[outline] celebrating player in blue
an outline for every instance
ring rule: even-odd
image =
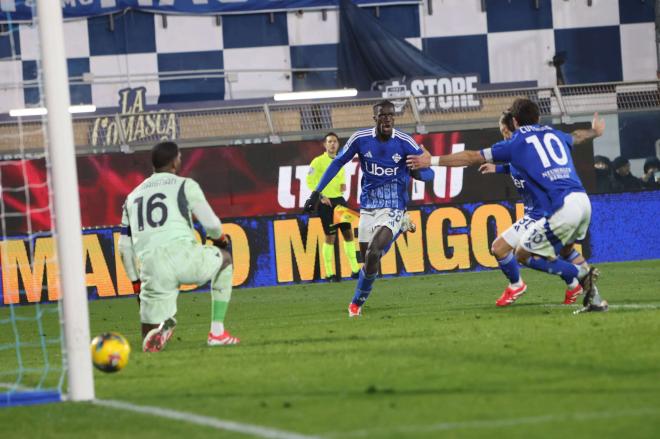
[[[494,241],[491,248],[500,268],[509,281],[509,284],[495,304],[501,307],[512,305],[528,288],[521,276],[517,261],[513,253],[525,232],[544,216],[543,208],[530,192],[524,178],[518,170],[509,163],[500,164],[484,163],[478,168],[483,174],[496,173],[510,174],[516,189],[523,201],[524,207],[524,215],[510,227],[500,234]],[[501,115],[499,122],[499,128],[504,140],[510,139],[515,131],[512,113],[508,110]],[[571,247],[562,249],[560,257],[576,265],[585,265],[585,270],[589,269],[585,259],[579,252]],[[593,284],[593,299],[589,307],[591,311],[607,311],[608,303],[599,296],[597,286]],[[588,139],[588,133],[583,130],[576,130],[571,134],[575,145]]]
[[[510,139],[499,142],[492,147],[478,151],[465,151],[440,157],[432,157],[427,153],[419,157],[409,157],[407,161],[412,170],[435,165],[454,167],[480,165],[486,162],[497,162],[508,163],[518,170],[528,192],[533,198],[543,213],[543,217],[530,226],[520,238],[515,254],[519,262],[534,269],[558,275],[567,283],[564,304],[573,304],[584,291],[591,300],[595,270],[586,264],[578,265],[558,257],[562,254],[572,254],[574,242],[585,238],[591,215],[591,207],[589,199],[575,169],[571,155],[572,145],[603,135],[605,127],[604,121],[595,115],[591,129],[579,131],[571,135],[544,125],[539,125],[540,111],[535,103],[527,99],[516,99],[511,108],[515,131]]]
[[[358,155],[363,173],[360,203],[361,207],[358,234],[361,252],[364,256],[365,263],[360,271],[355,293],[348,310],[350,317],[360,316],[363,305],[371,293],[373,283],[378,273],[380,259],[385,253],[394,239],[405,226],[405,211],[409,198],[408,194],[411,172],[406,165],[406,157],[421,155],[423,151],[409,135],[394,129],[394,105],[388,101],[383,101],[373,106],[375,127],[357,131],[350,138],[342,150],[329,166],[305,205],[305,212],[314,211],[320,199],[320,193],[344,165]],[[425,169],[420,172],[414,172],[416,178],[427,181],[433,180],[433,170]]]

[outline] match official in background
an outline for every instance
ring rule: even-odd
[[[159,143],[152,148],[151,156],[154,173],[134,189],[128,196],[122,210],[121,235],[119,241],[119,250],[127,275],[133,283],[134,291],[139,293],[144,352],[157,352],[163,349],[171,337],[176,325],[177,301],[180,284],[204,285],[211,280],[212,312],[211,329],[206,340],[209,346],[238,344],[239,340],[228,333],[224,327],[224,319],[232,293],[233,267],[231,253],[227,251],[228,239],[222,232],[222,224],[209,205],[198,183],[192,179],[176,175],[181,167],[181,155],[176,143],[167,141]],[[214,246],[200,244],[196,241],[192,221],[192,215],[201,223]]]
[[[334,281],[340,281],[340,274],[335,274],[333,264],[335,257],[334,245],[337,237],[337,229],[340,229],[344,238],[344,250],[350,264],[353,278],[357,278],[360,270],[356,256],[356,249],[352,225],[347,223],[334,224],[334,208],[339,205],[346,206],[346,201],[343,197],[343,193],[346,189],[344,170],[343,166],[321,193],[320,201],[317,212],[320,217],[325,235],[325,241],[322,248],[323,260],[327,280]],[[331,132],[324,137],[323,144],[325,152],[312,160],[306,182],[309,189],[314,190],[326,170],[337,154],[339,147],[338,135]]]

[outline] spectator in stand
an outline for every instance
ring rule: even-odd
[[[610,159],[604,156],[598,155],[594,157],[594,169],[596,177],[596,193],[603,193],[612,192],[612,174],[611,163]]]
[[[638,191],[643,189],[642,182],[640,179],[632,175],[630,171],[630,163],[628,159],[620,156],[613,160],[612,188],[614,192],[623,192]]]
[[[648,190],[656,190],[660,189],[660,159],[652,156],[647,158],[645,162],[643,167],[644,173],[641,178],[643,187]]]

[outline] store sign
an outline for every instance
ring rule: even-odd
[[[467,75],[465,76],[433,77],[420,77],[404,81],[394,80],[384,86],[383,97],[392,100],[398,112],[402,111],[409,96],[415,97],[418,110],[423,112],[428,111],[436,112],[441,111],[481,109],[481,101],[476,95],[477,90],[476,86],[479,82],[479,77],[475,75]]]

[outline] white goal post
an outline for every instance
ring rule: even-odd
[[[69,111],[70,99],[64,40],[63,21],[60,1],[37,0],[37,12],[40,41],[47,116],[48,148],[52,168],[53,202],[58,259],[60,263],[60,282],[62,294],[62,323],[64,334],[64,353],[66,360],[68,383],[67,399],[74,401],[92,400],[95,396],[90,348],[90,335],[88,305],[83,260],[78,184],[72,122]]]

